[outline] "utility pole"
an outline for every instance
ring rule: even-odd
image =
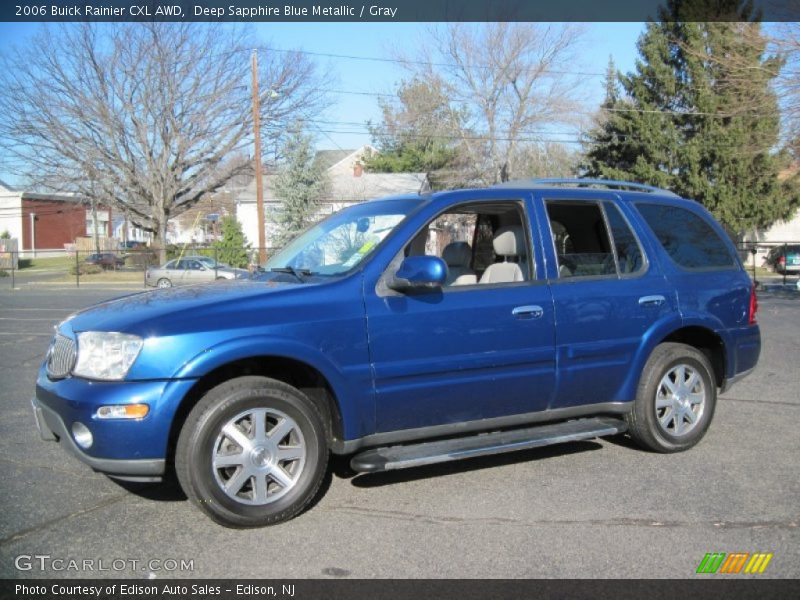
[[[258,78],[257,70],[258,66],[258,59],[257,52],[255,49],[252,54],[252,92],[255,146],[254,151],[254,162],[256,186],[258,232],[258,241],[259,265],[263,265],[266,259],[265,222],[263,191],[263,182],[261,158],[260,117],[260,108]]]

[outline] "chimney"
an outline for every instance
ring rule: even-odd
[[[363,173],[363,166],[361,162],[357,161],[354,165],[353,173],[354,177],[361,177]]]

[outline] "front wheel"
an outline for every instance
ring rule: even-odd
[[[677,452],[689,449],[701,440],[709,426],[714,413],[717,395],[716,383],[709,359],[694,347],[677,343],[661,343],[654,350],[644,367],[633,408],[626,417],[631,437],[642,447],[658,452],[666,453]]]
[[[162,278],[157,281],[157,287],[160,288],[168,288],[172,287],[172,283],[169,279],[165,278]]]
[[[323,420],[316,406],[300,391],[281,382],[263,377],[247,376],[228,381],[211,390],[191,411],[180,433],[176,450],[176,471],[183,490],[196,505],[218,523],[232,527],[255,527],[275,524],[290,519],[303,510],[318,492],[327,468],[328,454]]]

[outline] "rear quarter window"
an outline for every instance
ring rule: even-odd
[[[674,206],[657,204],[637,203],[637,209],[649,226],[662,246],[675,263],[686,269],[700,269],[729,268],[735,266],[735,261],[726,244],[710,224],[703,218],[690,210]]]

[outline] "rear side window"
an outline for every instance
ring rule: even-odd
[[[689,269],[702,269],[732,267],[736,264],[726,245],[714,229],[702,218],[690,210],[674,206],[638,203],[637,208],[667,253],[679,266]]]
[[[605,202],[604,205],[618,261],[620,274],[634,274],[644,269],[644,261],[642,251],[637,239],[629,225],[616,206],[610,202]]]

